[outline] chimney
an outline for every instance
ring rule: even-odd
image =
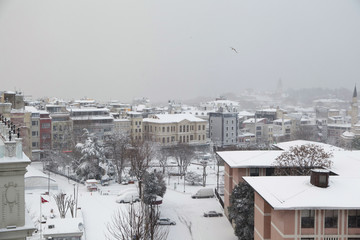
[[[312,171],[311,169],[310,183],[316,187],[327,188],[329,184],[329,175],[330,171],[329,170],[319,169],[313,169]]]

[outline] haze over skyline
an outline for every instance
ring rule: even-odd
[[[330,0],[273,0],[269,1],[239,0],[220,1],[216,0],[180,1],[155,0],[149,1],[100,1],[90,0],[68,1],[42,1],[1,0],[0,5],[0,77],[3,90],[19,90],[34,97],[53,96],[68,99],[87,97],[102,100],[117,99],[121,101],[129,101],[137,97],[147,97],[154,101],[165,101],[169,99],[187,99],[199,96],[216,96],[228,92],[236,93],[248,88],[260,90],[276,90],[278,79],[282,79],[284,88],[306,88],[315,87],[351,89],[360,80],[360,2],[355,0],[340,1]]]

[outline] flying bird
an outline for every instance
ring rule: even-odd
[[[236,49],[232,47],[230,47],[231,49],[232,50],[236,53],[238,53]]]

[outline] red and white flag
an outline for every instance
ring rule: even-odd
[[[41,203],[45,203],[49,201],[48,200],[44,199],[45,198],[41,197]]]

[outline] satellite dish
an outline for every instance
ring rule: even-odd
[[[83,231],[84,227],[83,223],[80,222],[78,225],[78,229],[81,231]]]

